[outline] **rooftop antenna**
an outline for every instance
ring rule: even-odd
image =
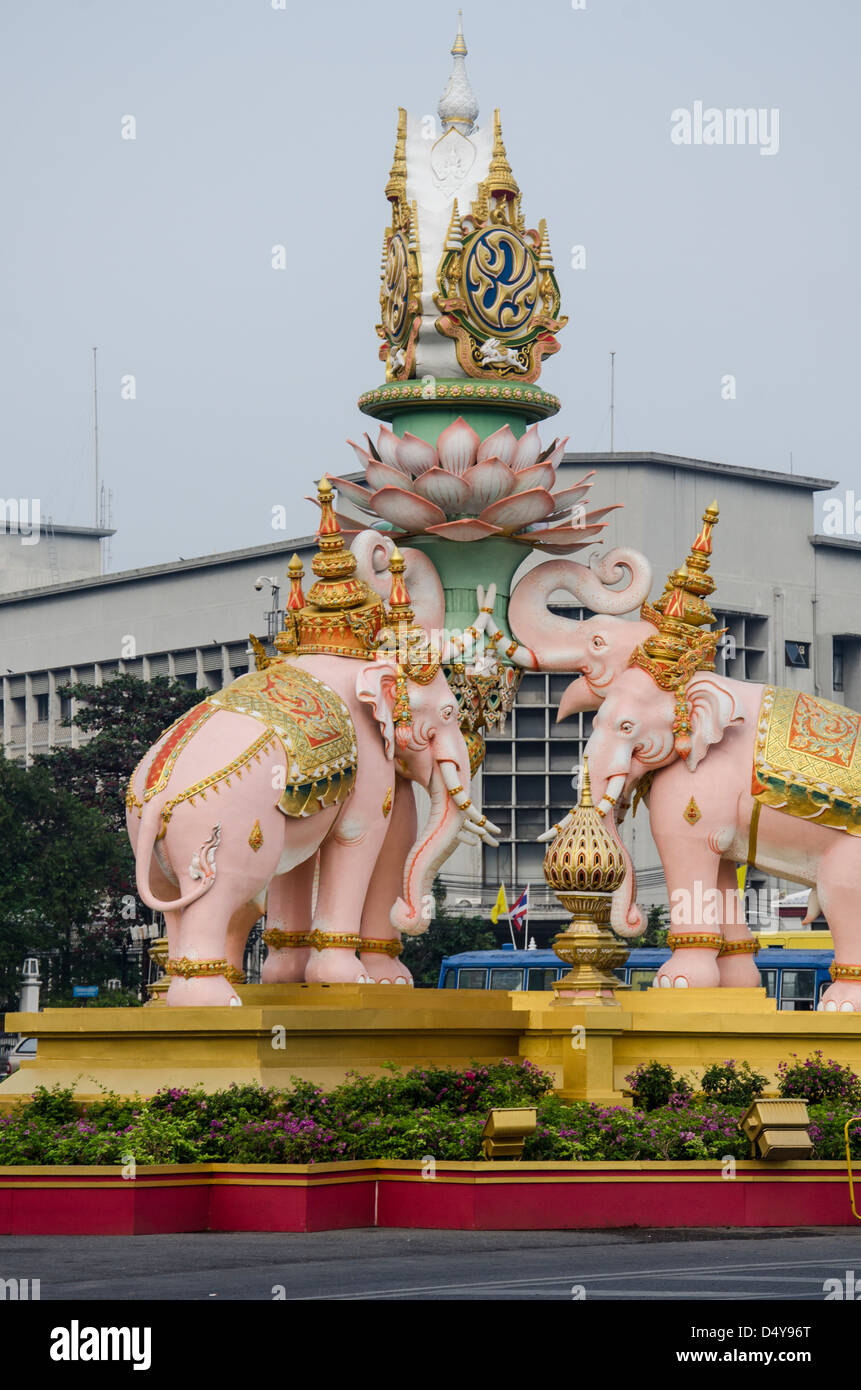
[[[94,524],[96,528],[100,527],[102,506],[99,470],[98,431],[98,390],[97,367],[97,346],[92,348],[93,358],[93,419],[94,423],[93,444],[94,488]],[[103,572],[103,547],[100,539],[99,544],[100,572]]]
[[[610,454],[614,453],[614,426],[615,404],[615,351],[610,351]]]

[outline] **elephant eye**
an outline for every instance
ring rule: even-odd
[[[447,706],[442,709],[441,713],[443,719],[447,720],[451,718],[454,712],[454,706]]]
[[[632,721],[626,720],[624,721],[620,721],[618,730],[624,734],[631,734],[634,729],[634,725]]]
[[[592,644],[595,648],[599,649],[603,647],[605,643],[604,639],[599,636],[595,636],[592,640]]]

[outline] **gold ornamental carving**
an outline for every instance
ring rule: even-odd
[[[527,228],[521,209],[521,194],[506,157],[498,109],[494,117],[494,147],[488,175],[480,185],[468,214],[462,217],[455,202],[437,274],[437,290],[434,297],[441,316],[436,323],[437,331],[454,340],[459,367],[470,377],[509,378],[531,383],[539,377],[543,357],[559,350],[555,335],[568,321],[560,313],[561,301],[545,220],[537,230]]]
[[[573,969],[553,985],[557,1004],[590,1002],[614,1004],[617,991],[629,988],[614,973],[628,958],[629,948],[613,935],[609,924],[613,893],[622,885],[626,871],[626,863],[620,846],[607,830],[592,801],[588,767],[584,761],[580,800],[547,850],[544,862],[545,879],[565,909],[572,914],[570,924],[551,942],[555,953]]]

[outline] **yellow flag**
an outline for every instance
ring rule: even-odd
[[[491,920],[495,925],[498,921],[500,913],[507,914],[508,910],[508,906],[506,900],[504,885],[500,884],[498,893],[495,905],[491,912]]]
[[[747,870],[747,865],[737,866],[737,875],[738,889],[740,894],[744,896]]]

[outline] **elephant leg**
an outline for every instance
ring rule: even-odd
[[[820,905],[830,927],[835,949],[834,965],[861,968],[861,923],[858,910],[858,897],[861,884],[861,844],[856,837],[835,830],[831,842],[823,854],[818,869],[816,887]],[[830,1012],[861,1012],[861,978],[842,978],[838,976],[826,990],[818,1006],[819,1010]]]
[[[671,842],[655,838],[664,869],[671,906],[671,934],[697,939],[721,936],[723,915],[720,909],[717,888],[720,859],[704,842],[695,845],[686,837],[674,836]],[[656,988],[699,988],[718,987],[721,981],[718,963],[718,946],[677,947],[658,972],[653,983]]]
[[[238,969],[242,969],[248,937],[255,924],[262,915],[258,900],[249,900],[234,911],[228,924],[225,955],[228,961]]]
[[[722,932],[726,945],[740,943],[755,946],[755,938],[746,921],[743,900],[739,893],[736,866],[728,860],[721,860],[718,869],[717,885],[723,907],[723,923]],[[750,950],[743,951],[731,950],[717,958],[721,987],[762,987],[762,978],[754,960],[754,952]]]
[[[248,931],[259,913],[256,907],[249,921],[249,895],[246,884],[241,880],[218,884],[213,891],[187,907],[181,914],[178,937],[178,956],[193,965],[210,961],[225,961],[236,970],[241,970],[244,947]],[[240,998],[224,973],[206,974],[172,975],[165,1003],[176,1006],[211,1006],[241,1004]],[[240,924],[248,923],[243,932],[234,928],[231,940],[229,934],[234,922]]]
[[[334,939],[332,946],[312,948],[305,975],[308,983],[370,983],[371,979],[356,953],[356,947],[336,945],[337,938],[345,935],[358,937],[366,894],[386,834],[386,822],[381,819],[368,829],[359,831],[358,824],[350,819],[324,843],[320,855],[320,878],[312,929]]]
[[[364,940],[390,942],[400,948],[400,935],[390,923],[390,911],[403,891],[405,862],[417,836],[417,812],[414,789],[406,779],[396,776],[394,801],[388,824],[388,830],[369,885],[361,921],[361,935]],[[360,947],[360,959],[367,975],[377,983],[413,984],[412,975],[399,958],[379,948],[368,950]]]
[[[270,882],[266,916],[266,932],[309,933],[311,925],[314,880],[317,863],[317,854],[312,854],[307,860],[288,872],[277,876]],[[306,968],[311,952],[310,947],[279,946],[267,940],[268,953],[263,965],[261,977],[263,983],[295,983],[304,981]]]

